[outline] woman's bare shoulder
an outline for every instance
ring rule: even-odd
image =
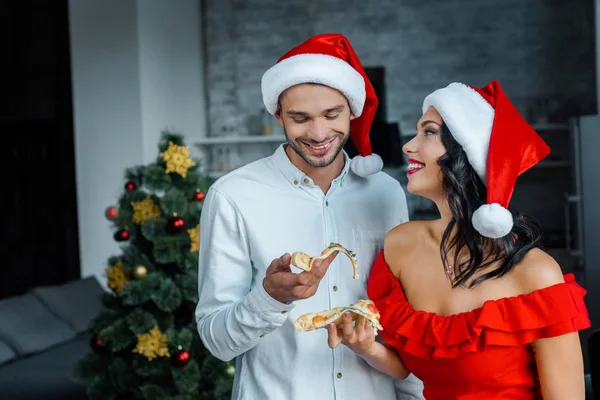
[[[528,293],[564,282],[564,278],[563,273],[559,265],[549,254],[538,248],[535,248],[528,251],[522,261],[514,268],[514,277],[520,289],[520,293]]]
[[[385,259],[391,270],[397,277],[400,275],[401,264],[401,260],[406,260],[411,258],[413,254],[418,251],[419,247],[424,241],[425,236],[427,236],[430,230],[430,225],[428,221],[410,221],[401,224],[389,231],[384,240],[384,251]]]
[[[424,233],[428,228],[427,221],[409,221],[398,225],[388,232],[385,239],[385,248],[389,248],[390,251],[399,246],[404,246],[408,244],[412,244],[417,236]]]

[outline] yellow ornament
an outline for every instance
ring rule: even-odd
[[[108,286],[119,296],[127,283],[129,279],[127,272],[123,263],[119,260],[113,265],[107,268],[106,270],[108,278]]]
[[[182,146],[176,145],[169,140],[169,145],[168,149],[164,152],[160,153],[160,155],[166,163],[166,174],[174,172],[180,175],[184,178],[186,177],[188,169],[196,164],[191,158],[189,154],[189,150],[186,146]]]
[[[146,277],[147,273],[147,268],[143,265],[139,264],[134,267],[134,269],[133,273],[135,278],[138,279],[142,279]]]
[[[191,244],[190,248],[190,252],[192,252],[199,251],[200,241],[200,228],[199,223],[195,228],[189,229],[187,230],[189,235]]]
[[[159,206],[153,202],[149,195],[144,200],[136,202],[131,202],[131,207],[132,205],[134,211],[133,215],[133,219],[134,223],[139,224],[143,223],[146,219],[161,216],[161,211]]]
[[[150,361],[157,357],[168,357],[170,356],[167,345],[167,336],[161,332],[155,325],[149,333],[141,334],[137,334],[137,345],[132,351],[136,353],[142,354]]]

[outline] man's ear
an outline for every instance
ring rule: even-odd
[[[279,104],[278,103],[276,111],[274,115],[277,120],[279,125],[283,127],[283,120],[281,114],[282,110],[281,109],[281,105]]]
[[[351,120],[355,119],[356,118],[354,114],[351,112],[350,119]]]

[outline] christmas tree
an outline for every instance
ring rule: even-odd
[[[103,308],[92,324],[91,351],[77,365],[76,378],[86,386],[90,399],[114,400],[121,399],[176,400],[231,399],[233,366],[215,358],[204,348],[197,332],[194,314],[197,299],[197,275],[199,242],[199,220],[204,194],[210,182],[198,172],[198,165],[190,156],[181,136],[163,132],[159,146],[159,156],[153,164],[127,169],[125,188],[117,207],[110,207],[104,212],[115,227],[114,239],[122,243],[122,255],[109,257],[106,273],[111,292],[105,295]]]

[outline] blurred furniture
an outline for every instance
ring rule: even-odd
[[[0,301],[0,400],[66,400],[87,399],[85,388],[75,383],[72,378],[75,364],[90,351],[90,339],[89,326],[102,307],[102,297],[105,292],[96,279],[91,277],[60,285],[36,287],[23,295],[7,298]]]

